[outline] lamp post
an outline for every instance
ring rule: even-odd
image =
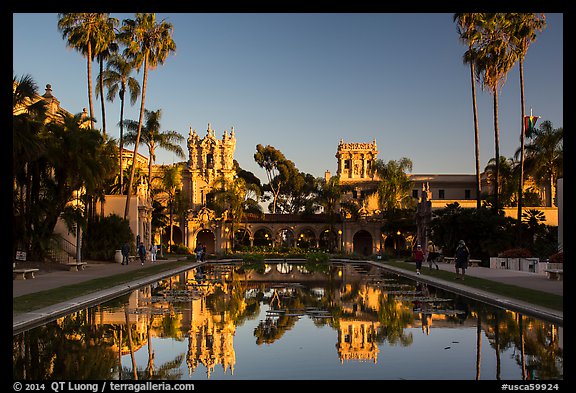
[[[342,230],[340,229],[338,230],[339,242],[339,250],[341,254],[342,252]]]

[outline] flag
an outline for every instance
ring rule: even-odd
[[[530,115],[531,116],[525,116],[524,119],[525,124],[524,122],[525,127],[524,130],[526,136],[530,135],[534,132],[536,123],[539,117]]]

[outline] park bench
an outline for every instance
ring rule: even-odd
[[[13,278],[19,280],[33,279],[35,278],[34,273],[39,271],[39,269],[35,268],[31,268],[27,269],[13,269],[13,274],[14,274]]]
[[[69,271],[75,271],[84,270],[84,269],[87,264],[86,262],[70,262],[63,265],[66,265],[69,269]]]
[[[563,280],[563,269],[546,269],[545,271],[547,275],[547,278],[553,280]]]

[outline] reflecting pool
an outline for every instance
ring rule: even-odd
[[[13,378],[27,380],[269,380],[292,379],[368,380],[372,379],[441,380],[540,380],[563,379],[563,327],[479,302],[390,273],[368,263],[349,263],[325,265],[274,263],[256,265],[211,263],[165,279],[103,304],[79,311],[13,336]]]

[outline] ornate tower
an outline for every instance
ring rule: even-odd
[[[341,183],[364,181],[371,181],[376,180],[373,173],[373,168],[378,152],[375,139],[372,143],[346,143],[341,139],[337,149],[336,157],[338,161],[337,174],[340,178]]]
[[[340,180],[340,184],[351,186],[352,191],[342,197],[343,200],[355,200],[361,207],[361,215],[369,215],[378,209],[377,197],[373,194],[379,180],[374,170],[378,152],[375,139],[372,143],[346,143],[341,139],[339,143],[336,155],[338,165],[337,168],[337,174]]]
[[[233,126],[229,135],[225,129],[221,140],[216,138],[214,131],[209,122],[206,136],[202,138],[191,128],[189,134],[187,144],[189,153],[188,166],[189,179],[186,179],[184,187],[191,200],[191,205],[193,210],[197,210],[206,203],[206,195],[211,189],[213,182],[222,176],[228,180],[232,180],[235,174],[233,162],[236,140]]]

